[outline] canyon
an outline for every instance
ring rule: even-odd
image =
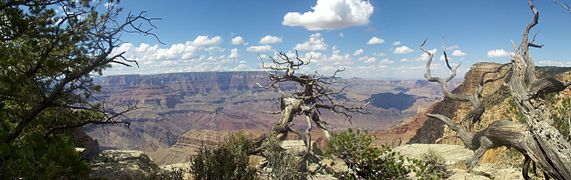
[[[107,106],[119,110],[136,105],[136,110],[129,112],[124,120],[130,123],[129,127],[120,125],[112,126],[89,126],[85,128],[88,134],[97,140],[102,149],[125,149],[140,150],[150,155],[153,160],[161,164],[175,163],[188,161],[194,150],[202,145],[212,145],[228,134],[235,132],[242,132],[255,137],[269,131],[279,118],[279,114],[267,113],[279,110],[279,104],[277,100],[280,96],[276,89],[266,89],[259,86],[267,82],[267,72],[199,72],[147,75],[128,75],[97,77],[94,82],[102,87],[101,92],[94,97],[104,101]],[[337,131],[348,128],[363,129],[379,137],[376,144],[399,143],[406,142],[408,138],[399,135],[408,129],[399,124],[417,121],[434,102],[441,100],[442,96],[438,86],[422,80],[369,80],[353,78],[351,79],[341,79],[342,83],[332,85],[330,88],[338,90],[345,88],[335,99],[349,106],[361,106],[371,100],[371,105],[366,107],[367,114],[353,114],[350,122],[346,117],[329,112],[322,112],[323,119],[329,123],[332,131]],[[297,90],[294,85],[279,86],[284,92],[290,93]],[[295,120],[294,127],[301,128],[305,126],[305,121]],[[453,81],[451,87],[459,85],[462,81]],[[322,139],[319,132],[315,132],[318,140]]]
[[[270,130],[280,115],[266,113],[279,110],[279,93],[274,89],[261,88],[258,84],[265,84],[268,73],[262,72],[194,72],[170,74],[110,76],[95,79],[102,87],[102,91],[97,97],[119,109],[129,106],[138,106],[137,110],[130,112],[124,120],[130,122],[130,126],[89,126],[85,129],[90,136],[97,140],[102,149],[125,149],[138,150],[148,155],[154,163],[165,165],[187,163],[201,146],[214,146],[225,137],[233,133],[242,133],[253,138],[259,137]],[[427,117],[426,113],[437,113],[451,117],[457,122],[471,107],[467,104],[455,102],[442,98],[440,87],[422,80],[369,80],[353,78],[344,80],[342,84],[332,86],[333,90],[345,87],[344,92],[335,98],[346,104],[357,106],[370,101],[370,105],[366,107],[367,114],[354,114],[350,124],[346,117],[323,111],[323,119],[330,123],[330,128],[334,132],[349,128],[364,129],[374,137],[373,145],[395,147],[410,143],[433,144],[461,144],[454,132],[450,130],[439,121]],[[502,86],[502,81],[485,84],[483,94],[487,99],[484,103],[488,109],[476,129],[481,129],[499,119],[517,120],[517,113],[510,104],[510,100]],[[455,93],[467,94],[474,91],[484,72],[499,67],[497,63],[479,63],[472,66],[463,80],[454,80],[449,85]],[[480,162],[506,168],[518,166],[523,159],[506,148],[498,148],[487,152]],[[553,77],[562,81],[571,81],[571,68],[549,67],[541,67],[536,71],[539,77]],[[564,99],[571,98],[571,90],[567,89],[554,96],[552,102],[556,107]],[[320,148],[326,145],[321,132],[316,131],[311,133]],[[287,85],[280,88],[287,93],[295,91],[296,87]],[[294,127],[301,128],[305,125],[304,121],[296,120]],[[296,140],[296,136],[291,136],[287,139]]]

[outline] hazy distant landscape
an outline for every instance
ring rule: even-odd
[[[163,148],[168,148],[176,144],[182,136],[190,131],[207,130],[226,132],[245,130],[260,134],[271,129],[276,122],[279,116],[265,113],[271,111],[279,111],[278,94],[274,89],[260,88],[257,83],[267,83],[267,72],[197,72],[193,73],[182,73],[147,75],[135,75],[107,76],[96,79],[103,89],[95,98],[104,99],[110,104],[114,104],[118,108],[129,105],[141,108],[127,114],[130,124],[129,128],[121,126],[90,127],[87,131],[89,135],[98,140],[101,147],[105,149],[136,149],[148,152],[156,151],[158,147]],[[372,104],[365,109],[371,114],[354,114],[351,126],[345,117],[328,112],[323,112],[323,118],[328,120],[333,130],[341,130],[349,127],[374,131],[382,131],[413,118],[442,97],[439,87],[422,80],[367,80],[354,78],[349,80],[344,84],[338,84],[335,88],[347,87],[344,92],[338,99],[342,102],[349,104],[362,104],[371,99]],[[293,92],[293,87],[281,87],[285,92]],[[456,87],[462,81],[455,81],[450,87]],[[298,124],[296,128],[303,128],[304,124]],[[196,143],[201,142],[198,137]],[[154,148],[148,146],[159,146]]]

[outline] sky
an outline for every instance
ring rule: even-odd
[[[130,74],[151,74],[181,72],[224,71],[243,71],[262,70],[261,62],[266,61],[277,52],[283,52],[294,58],[296,49],[300,58],[311,59],[311,64],[300,71],[308,73],[328,74],[343,66],[346,70],[339,75],[346,78],[385,79],[423,79],[427,57],[419,49],[419,45],[427,38],[426,48],[436,53],[433,69],[441,76],[447,75],[441,59],[442,46],[446,49],[453,64],[462,63],[459,73],[460,78],[474,63],[483,61],[490,62],[508,62],[512,47],[512,41],[518,44],[525,26],[531,21],[532,15],[526,0],[474,0],[470,1],[442,0],[263,0],[195,0],[177,1],[125,0],[113,6],[123,7],[125,11],[137,12],[145,11],[147,16],[162,19],[152,22],[157,28],[152,31],[160,38],[160,42],[154,38],[137,34],[126,34],[121,37],[124,42],[114,52],[125,52],[127,58],[138,60],[140,67],[125,67],[117,64],[103,73],[107,75]],[[537,34],[536,42],[545,45],[543,49],[535,49],[531,51],[537,65],[571,66],[571,14],[552,2],[542,0],[535,3],[540,13],[540,24],[534,29]]]

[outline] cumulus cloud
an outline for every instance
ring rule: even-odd
[[[371,38],[367,43],[369,45],[375,45],[384,43],[384,40],[375,36]]]
[[[303,14],[298,12],[288,12],[284,17],[282,23],[283,25],[295,27],[301,26],[311,31],[328,30],[347,28],[348,27],[365,25],[369,23],[369,19],[375,9],[369,1],[359,0],[317,0],[316,4],[311,11],[305,12]]]
[[[365,51],[363,49],[360,49],[356,50],[353,54],[353,56],[357,56],[363,53]]]
[[[303,43],[301,44],[297,44],[294,48],[294,49],[302,51],[311,51],[326,50],[327,48],[327,44],[325,44],[325,40],[324,39],[319,32],[314,34],[310,35],[309,39]]]
[[[217,45],[221,43],[222,39],[220,36],[215,36],[211,38],[210,38],[207,36],[197,36],[192,42],[193,45],[198,46],[208,46]]]
[[[113,54],[125,52],[124,56],[128,59],[134,59],[138,61],[140,68],[129,68],[121,66],[114,66],[105,71],[105,75],[130,74],[150,74],[165,73],[182,72],[205,71],[226,71],[230,70],[238,64],[234,58],[238,56],[237,49],[232,49],[230,55],[222,54],[224,49],[216,45],[221,42],[221,38],[216,36],[211,38],[206,36],[199,36],[193,40],[182,43],[177,43],[170,46],[162,47],[158,45],[151,45],[143,43],[137,46],[130,43],[126,43],[122,44],[114,50]]]
[[[239,56],[237,48],[233,48],[232,50],[231,48],[231,53],[228,57],[232,59],[238,58]]]
[[[503,57],[507,57],[511,55],[511,53],[510,52],[503,49],[494,49],[496,50],[491,50],[487,52],[487,57],[494,58]]]
[[[259,42],[261,44],[270,44],[281,43],[282,41],[282,37],[279,37],[267,35],[263,37],[262,37]]]
[[[234,45],[247,45],[247,41],[246,43],[243,38],[241,36],[237,36],[233,38],[232,37],[231,43]]]
[[[368,64],[376,62],[378,60],[374,57],[364,56],[362,57],[361,57],[357,60],[362,61],[364,61],[362,62]]]
[[[414,50],[406,46],[399,46],[401,47],[397,47],[393,52],[395,54],[406,54],[414,52]]]
[[[260,52],[264,52],[273,51],[272,47],[269,45],[262,45],[258,46],[251,46],[246,49],[246,51],[251,52],[255,52],[259,53]]]
[[[208,47],[202,49],[205,51],[210,52],[224,52],[225,50],[224,48],[217,46],[212,46]]]
[[[465,56],[466,54],[466,53],[460,50],[454,50],[452,54],[452,56],[461,57]]]
[[[392,43],[392,45],[397,46],[401,45],[401,41],[396,41]]]

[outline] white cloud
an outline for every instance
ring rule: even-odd
[[[325,41],[323,37],[322,38],[320,33],[316,33],[311,35],[310,35],[309,39],[303,43],[301,44],[297,44],[294,48],[294,49],[302,51],[309,51],[326,50],[327,48],[327,44],[325,44]]]
[[[207,36],[197,36],[192,42],[193,45],[198,46],[208,46],[217,45],[221,43],[222,38],[219,36],[215,36],[211,38],[210,38]]]
[[[282,41],[282,37],[279,37],[267,35],[263,37],[262,37],[259,42],[261,44],[270,44],[281,43]]]
[[[359,0],[317,0],[316,6],[312,7],[312,11],[305,12],[302,14],[298,12],[288,12],[284,17],[282,23],[283,25],[295,27],[297,26],[301,26],[311,31],[340,29],[355,26],[365,25],[369,23],[369,19],[375,9],[369,1]]]
[[[121,66],[114,66],[103,73],[107,75],[128,74],[151,74],[181,72],[206,71],[228,71],[235,67],[239,64],[233,58],[237,56],[237,50],[233,49],[229,55],[224,53],[224,49],[215,45],[221,43],[221,38],[217,37],[213,37],[199,36],[193,40],[182,43],[178,43],[165,47],[158,45],[151,45],[143,43],[138,46],[128,43],[122,44],[113,51],[113,54],[124,52],[125,58],[137,60],[141,68],[129,68]]]
[[[353,54],[353,56],[357,56],[363,53],[365,51],[363,49],[360,49],[356,50]]]
[[[406,46],[399,46],[401,47],[397,47],[393,52],[395,54],[406,54],[414,52],[414,50]]]
[[[203,48],[204,51],[211,52],[217,51],[218,52],[224,52],[225,50],[224,48],[217,46],[213,46],[209,47]]]
[[[465,56],[466,54],[466,53],[460,50],[454,50],[452,54],[452,56],[461,57]]]
[[[408,62],[410,60],[407,58],[404,58],[400,59],[400,62]]]
[[[339,37],[344,38],[345,37],[344,33],[340,32],[342,33],[339,33]]]
[[[552,66],[567,67],[571,67],[571,61],[565,61],[549,60],[542,60],[538,62],[538,65],[545,66]]]
[[[311,51],[304,54],[304,59],[306,60],[310,60],[312,62],[320,62],[324,60],[325,60],[326,57],[327,56],[319,52],[313,51]]]
[[[415,59],[415,61],[425,61],[429,60],[429,57],[426,53],[422,52],[420,56]],[[436,49],[427,50],[431,53],[434,54],[435,54],[437,50]]]
[[[387,64],[392,64],[395,62],[387,58],[384,59],[383,58],[380,62],[380,63]]]
[[[357,60],[362,61],[364,61],[362,62],[367,64],[376,62],[378,60],[374,57],[364,56],[362,57],[361,57]]]
[[[238,65],[231,69],[234,71],[244,71],[251,70],[253,69],[249,67],[246,63],[246,61],[240,61]]]
[[[246,49],[246,51],[251,52],[259,52],[257,53],[262,52],[273,51],[272,47],[269,45],[261,45],[259,46],[251,46]]]
[[[247,41],[246,43],[243,38],[241,36],[238,36],[234,37],[231,41],[231,43],[234,45],[247,45]]]
[[[371,38],[367,43],[369,45],[375,45],[384,43],[384,40],[375,36]]]
[[[231,48],[231,53],[228,57],[232,59],[238,58],[239,56],[237,48],[233,48],[232,50]]]
[[[491,50],[487,52],[487,57],[494,58],[502,57],[506,57],[511,56],[509,55],[513,53],[510,53],[510,52],[503,49],[494,49],[496,50]]]
[[[392,43],[392,45],[397,46],[401,45],[401,41],[396,41]]]

